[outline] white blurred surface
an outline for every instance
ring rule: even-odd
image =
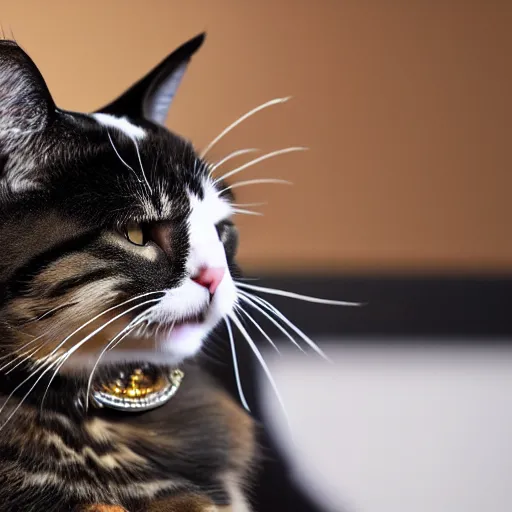
[[[295,442],[293,447],[267,378],[261,377],[268,418],[294,467],[295,476],[316,500],[331,511],[390,512],[511,512],[512,505],[512,351],[505,348],[476,349],[472,347],[445,348],[369,346],[366,342],[363,347],[354,345],[328,351],[335,364],[328,364],[314,356],[306,357],[291,350],[281,357],[265,354],[287,409]]]

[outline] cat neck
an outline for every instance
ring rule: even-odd
[[[52,365],[52,361],[35,362],[27,361],[18,364],[14,356],[3,365],[5,369],[0,374],[0,400],[4,403],[11,401],[34,407],[40,407],[42,411],[51,411],[78,417],[85,416],[92,409],[109,408],[127,412],[139,412],[162,405],[176,393],[183,377],[183,372],[167,365],[158,365],[145,361],[118,362],[101,365],[96,369],[92,378],[90,369],[76,368],[71,371],[54,373],[57,365]],[[152,407],[146,407],[148,399]]]

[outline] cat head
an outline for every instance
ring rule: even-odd
[[[203,43],[203,34],[181,46],[116,100],[92,114],[65,111],[56,106],[40,72],[25,52],[13,41],[0,41],[0,245],[2,252],[0,264],[0,320],[4,347],[37,357],[75,349],[120,341],[124,336],[137,341],[144,334],[156,342],[168,361],[179,361],[196,353],[207,335],[234,307],[237,298],[234,280],[237,233],[232,221],[232,197],[223,184],[211,178],[209,164],[199,157],[190,143],[162,126],[190,58]]]

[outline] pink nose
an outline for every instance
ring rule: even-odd
[[[204,287],[208,289],[211,295],[213,295],[221,282],[224,276],[225,272],[225,268],[219,267],[213,267],[211,268],[205,267],[200,269],[197,275],[192,278],[192,280]]]

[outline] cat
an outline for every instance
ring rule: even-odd
[[[210,176],[211,165],[185,140],[164,127],[169,108],[190,59],[203,43],[203,33],[181,46],[113,102],[90,115],[58,109],[36,65],[15,41],[0,40],[0,356],[0,511],[150,512],[163,511],[250,511],[246,488],[258,460],[253,419],[190,359],[214,327],[233,313],[237,299],[237,230],[232,221],[233,196],[228,186]],[[146,340],[158,347],[158,356],[152,360],[116,358],[113,348],[121,341],[142,347]],[[67,366],[82,351],[109,356],[107,364]]]

